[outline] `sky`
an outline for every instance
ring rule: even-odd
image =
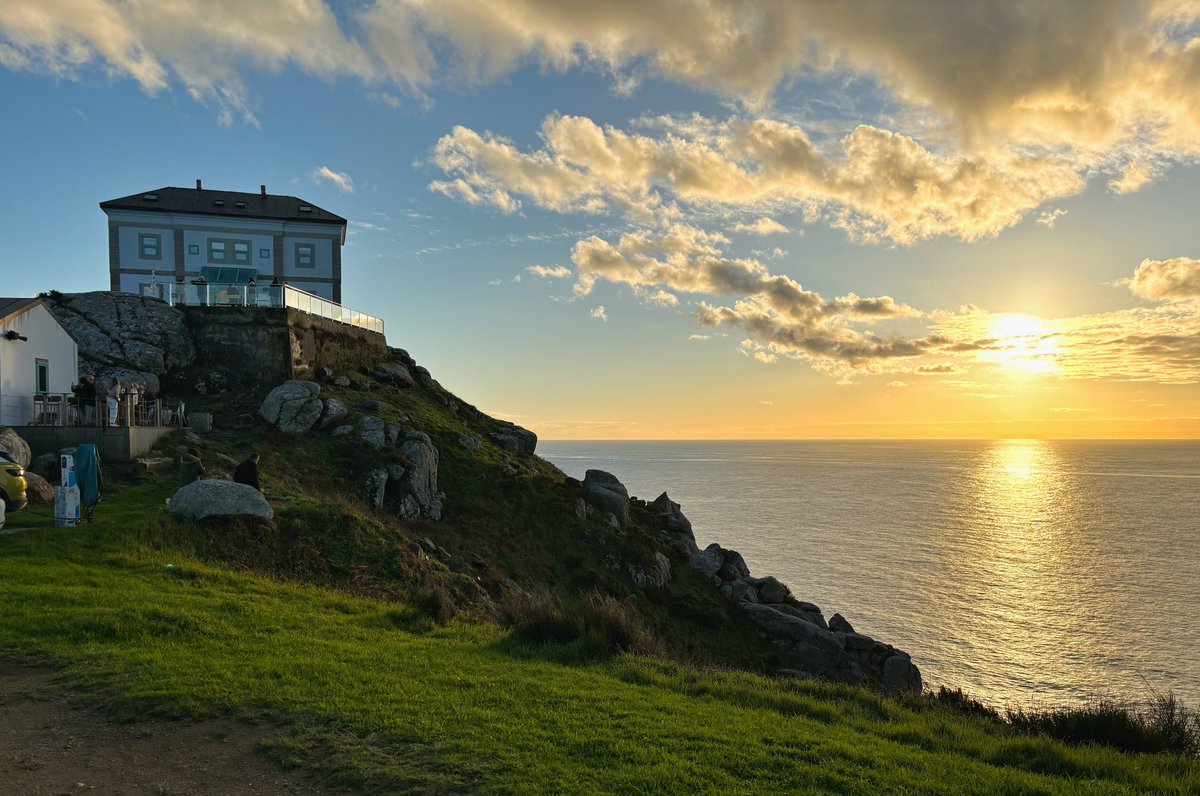
[[[200,179],[209,188],[293,194],[351,220],[344,256],[344,304],[385,319],[389,344],[405,348],[447,388],[483,409],[554,439],[969,438],[1198,438],[1200,422],[1200,0],[1060,0],[1056,2],[745,0],[388,0],[336,3],[319,0],[10,0],[0,5],[0,165],[3,295],[107,289],[107,230],[99,201]]]

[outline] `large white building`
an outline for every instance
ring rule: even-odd
[[[0,426],[23,426],[46,420],[37,416],[35,396],[57,396],[57,404],[50,406],[57,411],[66,412],[61,396],[70,394],[72,386],[78,382],[78,363],[76,343],[39,298],[0,298]],[[50,402],[42,401],[44,407]]]
[[[108,217],[110,290],[141,294],[156,293],[153,286],[204,278],[209,284],[246,284],[252,279],[261,286],[276,280],[341,304],[341,250],[347,234],[347,220],[296,197],[268,194],[264,185],[257,194],[205,189],[198,179],[195,188],[166,187],[103,202],[99,205]]]

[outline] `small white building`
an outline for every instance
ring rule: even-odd
[[[35,396],[69,395],[73,385],[78,382],[77,345],[40,298],[0,298],[0,426],[23,426],[40,422],[35,409]]]
[[[197,179],[195,188],[166,187],[102,202],[100,206],[108,217],[110,290],[146,295],[159,295],[158,286],[204,278],[209,284],[244,285],[252,280],[261,287],[277,280],[336,303],[341,303],[342,269],[342,247],[346,241],[347,220],[297,197],[268,194],[264,184],[258,194],[207,189]]]

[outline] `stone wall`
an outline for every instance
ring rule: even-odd
[[[181,307],[195,347],[195,366],[199,379],[210,381],[213,388],[243,385],[274,385],[290,379],[310,379],[322,367],[338,372],[372,369],[389,357],[386,338],[381,334],[291,309],[233,307]]]

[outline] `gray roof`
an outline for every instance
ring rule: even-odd
[[[41,297],[27,298],[6,298],[0,297],[0,322],[3,322],[16,315],[37,304],[42,302]]]
[[[290,221],[336,224],[345,227],[347,220],[295,196],[175,187],[164,187],[99,203],[102,210],[128,210],[188,213],[230,217],[261,218]]]

